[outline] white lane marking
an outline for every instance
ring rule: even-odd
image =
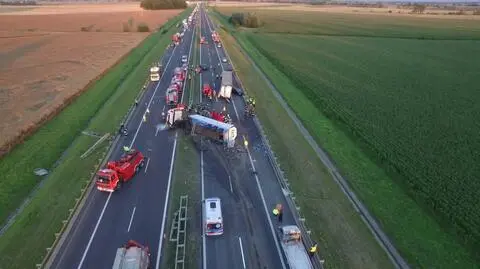
[[[240,247],[242,259],[243,264],[243,268],[246,269],[246,266],[244,254],[242,243],[241,237],[238,237]]]
[[[204,212],[204,210],[202,210],[202,236],[203,256],[203,265],[202,269],[207,269],[206,254],[206,236],[204,232],[204,224],[203,224],[205,219]],[[203,155],[203,151],[201,151],[201,198],[203,202],[205,199],[204,177],[204,166]]]
[[[145,167],[144,173],[146,174],[148,169],[150,158],[148,158],[147,161],[147,163]]]
[[[134,216],[135,215],[136,207],[134,207],[132,213],[128,227],[127,232],[128,232],[130,231]]]
[[[106,210],[108,204],[111,197],[112,193],[110,193],[101,212],[99,219],[98,219],[93,232],[90,238],[86,248],[83,254],[80,262],[78,266],[77,265],[77,269],[79,269],[81,268],[86,257],[88,251],[92,243],[94,237],[101,221]]]
[[[204,210],[202,210],[202,250],[203,248],[202,255],[202,265],[203,265],[202,269],[207,269],[206,252],[207,252],[206,247],[206,236],[203,229],[204,225],[203,225],[205,218],[204,214]],[[202,150],[200,155],[201,173],[201,197],[202,203],[205,199],[204,176],[204,165],[203,152]],[[202,62],[202,51],[201,51],[203,46],[200,46],[200,65]],[[202,75],[200,75],[200,85],[204,85],[202,83]],[[200,102],[202,102],[202,91],[200,94]],[[202,18],[202,16],[200,16],[200,21]],[[200,31],[201,29],[201,22],[200,24]]]
[[[169,200],[170,190],[172,180],[174,161],[175,161],[176,145],[177,147],[178,130],[175,134],[174,143],[172,153],[170,168],[168,181],[167,188],[167,192],[165,200],[164,205],[161,229],[159,237],[159,241],[157,255],[156,264],[155,269],[159,269],[160,265],[161,251],[164,237],[164,233],[166,221],[167,208]],[[192,31],[192,35],[188,59],[190,59],[191,51],[193,46],[193,42],[194,38],[193,37],[194,33]],[[187,83],[184,83],[182,92],[185,92],[185,87]],[[183,103],[184,95],[183,93],[180,102]],[[187,69],[185,77],[188,77],[189,70]]]
[[[231,178],[230,174],[228,177],[229,179],[230,189],[233,194],[233,187],[231,179]]]
[[[287,269],[286,268],[280,248],[277,236],[276,236],[270,216],[269,211],[267,207],[262,188],[261,187],[258,176],[255,173],[254,175],[261,198],[266,216],[269,223],[271,232],[273,237],[282,266],[283,269]],[[246,148],[250,163],[253,170],[256,171],[248,146]],[[234,109],[238,120],[238,113],[235,106],[235,103],[232,99],[232,103],[234,107]],[[217,47],[215,47],[216,52],[219,59],[220,61],[220,57],[218,53]],[[207,23],[211,31],[210,23],[209,25],[208,21],[208,15],[207,18]],[[222,70],[224,70],[223,64],[222,66]],[[222,47],[225,51],[226,52],[225,48],[223,47]]]
[[[94,229],[94,230],[91,235],[88,243],[84,252],[82,256],[82,258],[78,266],[77,265],[77,269],[81,269],[84,261],[97,231],[99,225],[102,219],[106,209],[109,203],[112,193],[110,193],[107,199]],[[133,145],[135,141],[143,121],[143,119],[142,118],[135,134],[129,147],[131,148]],[[161,79],[164,77],[165,72],[164,72],[154,91],[154,92],[150,100],[150,104],[151,103],[160,84]],[[165,69],[167,69],[174,54],[176,47],[173,50],[171,55],[165,67]],[[149,105],[148,103],[147,108],[148,110]]]
[[[159,127],[156,128],[155,137],[157,136],[160,129]]]

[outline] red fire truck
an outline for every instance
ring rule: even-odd
[[[215,31],[213,31],[212,34],[212,39],[215,43],[219,43],[220,42],[220,38],[217,32]]]
[[[102,169],[97,172],[96,181],[97,189],[101,191],[110,192],[120,189],[122,184],[128,181],[134,177],[144,165],[144,158],[143,154],[139,151],[133,149],[123,155],[120,160],[116,161],[112,161],[108,162],[106,168]]]

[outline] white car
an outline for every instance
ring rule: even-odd
[[[224,57],[223,59],[222,57],[222,62],[225,63],[227,63],[227,59]]]
[[[181,59],[182,63],[186,63],[188,59],[188,56],[187,55],[183,55]]]
[[[221,48],[221,44],[220,43],[216,46],[219,48]]]

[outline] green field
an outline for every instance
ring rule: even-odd
[[[0,162],[0,171],[4,176],[0,182],[0,208],[2,222],[12,210],[17,207],[39,180],[32,175],[33,168],[40,167],[51,168],[55,162],[67,148],[62,161],[54,169],[36,195],[21,214],[17,216],[16,221],[0,239],[0,268],[33,268],[36,263],[40,263],[46,253],[45,249],[51,245],[55,238],[54,234],[62,228],[62,220],[67,219],[69,214],[68,210],[73,207],[75,200],[89,181],[92,173],[99,163],[107,147],[106,143],[93,152],[88,158],[80,159],[80,155],[84,152],[95,142],[94,138],[80,134],[84,129],[102,134],[109,132],[114,134],[142,87],[148,75],[148,66],[159,59],[170,42],[170,35],[176,30],[174,25],[189,13],[190,9],[170,21],[158,32],[152,34],[108,73],[73,103]]]
[[[257,9],[256,13],[265,24],[261,29],[239,29],[232,31],[249,54],[258,53],[253,58],[274,83],[314,137],[331,155],[356,192],[379,220],[402,254],[414,268],[475,268],[479,266],[474,257],[480,237],[480,215],[475,207],[480,202],[478,185],[480,140],[476,139],[480,130],[476,116],[480,114],[478,87],[480,80],[480,34],[479,21],[427,19],[399,17],[284,11],[269,11]],[[327,130],[321,119],[324,114],[335,124],[335,130]],[[288,88],[279,81],[286,76],[295,88]],[[219,10],[227,15],[232,14],[233,8]],[[340,131],[348,136],[339,135]]]

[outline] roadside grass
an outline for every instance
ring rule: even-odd
[[[480,40],[479,20],[466,19],[461,16],[454,19],[450,18],[446,19],[431,17],[400,16],[392,15],[364,14],[354,14],[313,11],[278,10],[266,9],[261,7],[255,8],[242,8],[222,7],[216,9],[228,17],[234,12],[251,12],[256,14],[264,24],[262,28],[248,29],[247,31],[255,33],[277,33],[311,35],[340,36],[377,37],[410,39],[457,40],[455,39],[476,40]]]
[[[240,46],[230,35],[223,30],[219,30],[222,41],[230,56],[235,67],[236,72],[246,87],[245,91],[257,99],[257,114],[265,130],[270,142],[283,170],[286,174],[301,210],[306,219],[307,224],[312,230],[312,238],[319,242],[321,256],[325,258],[327,268],[375,268],[384,269],[393,267],[390,261],[350,203],[346,197],[325,168],[321,161],[276,99],[272,92],[268,90],[269,86],[244,55]],[[324,124],[324,131],[333,131],[331,124],[326,118],[316,118]]]
[[[166,235],[167,240],[170,238],[170,231],[175,212],[179,209],[180,203],[180,196],[184,195],[188,195],[187,215],[187,227],[185,257],[185,268],[191,269],[198,268],[198,259],[201,249],[201,236],[200,229],[201,225],[199,216],[201,207],[201,197],[199,185],[200,163],[199,155],[190,137],[185,135],[180,130],[177,142],[176,157],[173,178],[172,194],[168,211],[168,223]],[[167,241],[166,254],[162,268],[167,269],[171,269],[175,268],[176,242]]]
[[[198,260],[201,250],[201,233],[198,228],[202,227],[200,217],[201,212],[201,195],[199,186],[200,164],[200,156],[190,136],[179,130],[174,168],[172,192],[168,212],[168,231],[165,238],[169,239],[174,213],[179,209],[180,203],[180,196],[184,195],[188,195],[187,215],[187,227],[185,257],[185,268],[191,269],[198,268]],[[193,75],[191,80],[186,79],[186,86],[184,94],[188,99],[183,101],[190,105],[198,100],[197,93],[199,82],[199,75]],[[176,248],[177,242],[168,241],[165,251],[165,259],[162,265],[164,269],[175,269]],[[193,37],[192,50],[189,62],[189,67],[198,65],[199,56],[198,35],[198,27],[195,27],[195,33]]]
[[[339,124],[328,119],[324,114],[320,113],[313,103],[303,95],[299,89],[261,53],[247,40],[250,34],[242,30],[235,30],[228,25],[223,16],[216,13],[216,17],[222,21],[224,27],[233,33],[244,49],[269,78],[295,113],[296,113],[315,140],[330,154],[357,194],[366,204],[369,209],[377,218],[385,232],[390,236],[397,248],[412,267],[429,268],[478,268],[478,264],[458,242],[444,231],[434,219],[427,214],[405,193],[403,189],[392,180],[387,173],[371,160],[358,144],[345,134],[344,129]],[[365,268],[367,264],[362,265],[348,264],[351,266],[341,266],[338,268]],[[324,197],[319,193],[310,197],[320,199]],[[287,161],[282,167],[286,167],[293,164]],[[292,183],[294,190],[299,187]],[[276,149],[275,150],[281,157],[281,153]],[[313,212],[320,209],[312,208]],[[260,112],[258,117],[263,118]],[[311,183],[307,188],[312,188]],[[259,104],[263,103],[259,100]],[[292,180],[292,176],[288,177]]]
[[[37,183],[37,179],[30,175],[35,167],[51,168],[53,164],[68,147],[60,163],[54,168],[25,209],[17,216],[16,220],[0,239],[0,267],[4,269],[17,268],[21,269],[34,267],[36,263],[40,263],[46,253],[45,249],[51,246],[62,225],[62,220],[67,219],[76,199],[91,180],[91,175],[105,154],[106,145],[100,145],[88,158],[80,159],[80,155],[92,145],[95,140],[79,133],[85,129],[98,133],[110,132],[114,136],[119,125],[141,89],[148,74],[148,65],[160,58],[170,40],[170,36],[175,30],[174,25],[189,13],[190,8],[170,21],[158,32],[151,35],[137,48],[73,103],[5,158],[0,165],[0,170],[6,177],[0,184],[2,192],[2,200],[11,199],[17,202],[8,204],[11,212]],[[2,216],[6,215],[2,207]],[[23,188],[22,193],[17,191]]]

